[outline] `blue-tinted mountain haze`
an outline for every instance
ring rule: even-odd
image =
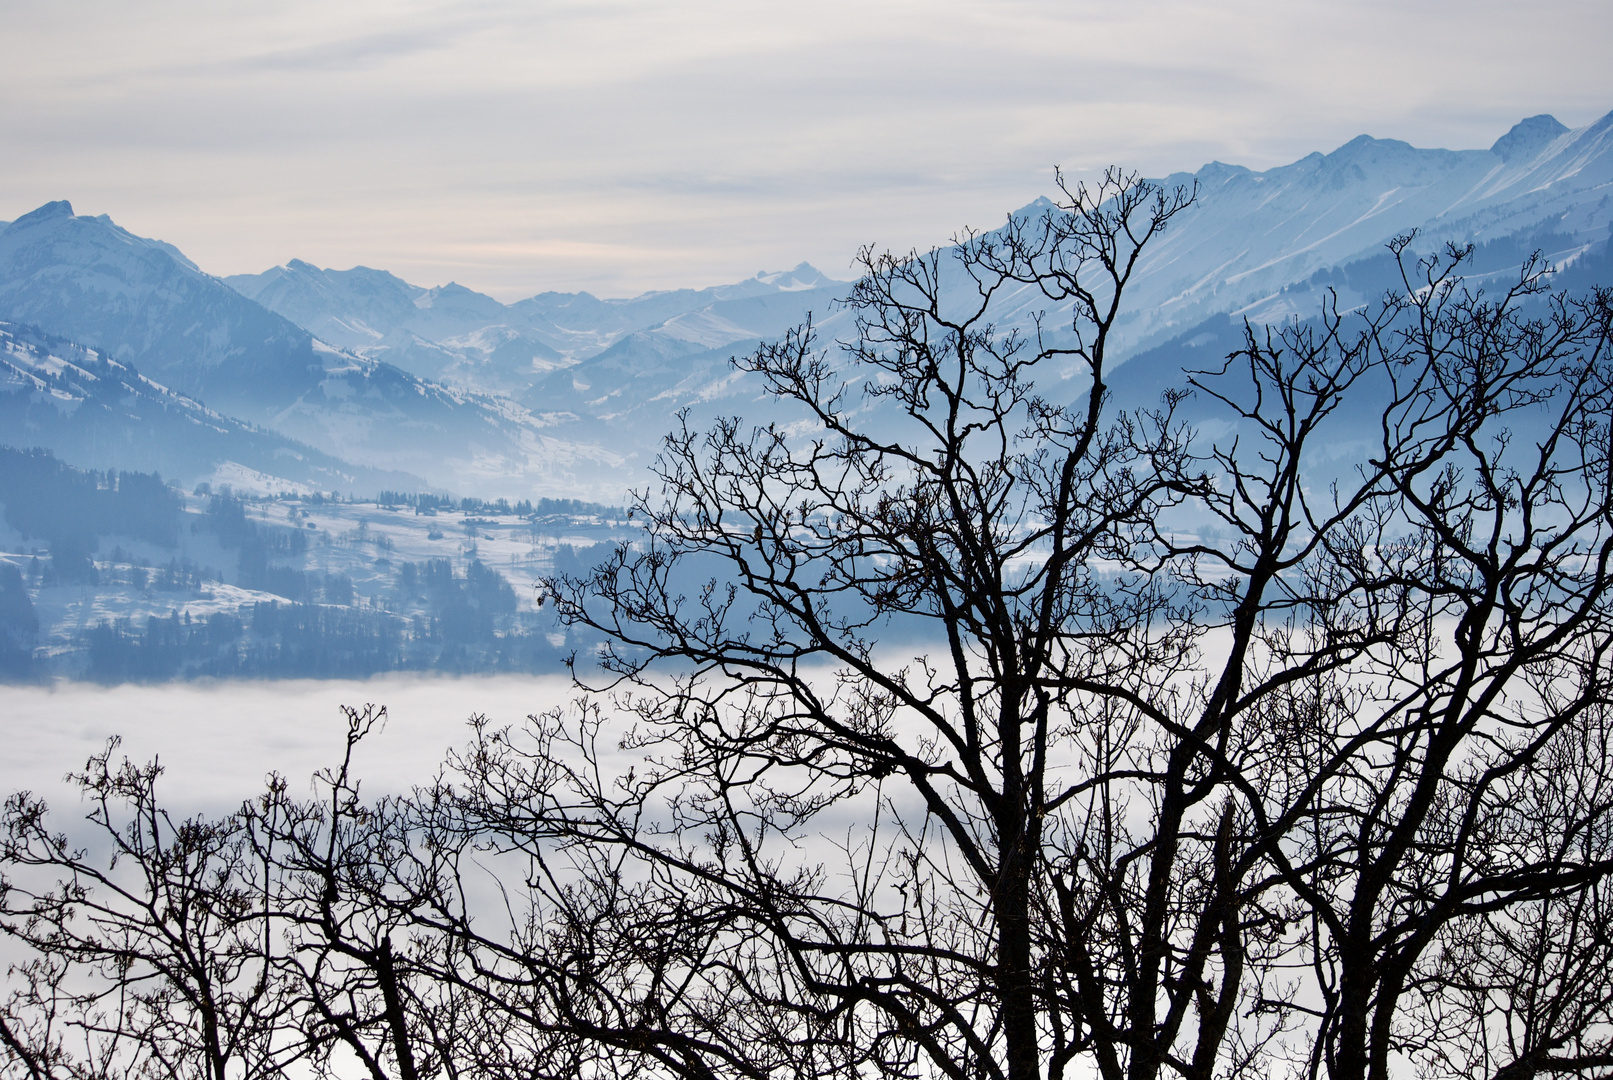
[[[343,352],[202,272],[169,245],[131,235],[105,217],[77,216],[63,200],[24,215],[0,232],[0,319],[32,325],[99,351],[219,411],[268,428],[363,468],[412,473],[430,484],[472,493],[528,484],[574,494],[592,484],[591,468],[618,464],[618,456],[592,448],[555,444],[517,404],[426,381],[392,365]]]
[[[422,478],[398,471],[355,466],[267,429],[247,424],[144,377],[135,367],[115,361],[97,351],[24,325],[0,322],[0,429],[12,443],[52,448],[63,461],[84,468],[118,468],[159,473],[186,486],[251,474],[280,479],[282,487],[321,490],[413,489],[428,486]]]
[[[23,583],[40,607],[25,611],[11,588],[12,639],[34,623],[89,675],[111,680],[189,673],[348,674],[406,668],[480,670],[556,663],[560,648],[510,606],[501,573],[523,578],[591,559],[533,517],[506,524],[472,510],[403,519],[384,506],[318,505],[313,491],[441,488],[514,500],[581,495],[612,500],[636,484],[680,408],[698,429],[720,413],[760,424],[801,419],[728,361],[813,316],[824,344],[853,337],[852,313],[835,303],[849,288],[806,265],[717,288],[662,291],[624,300],[549,292],[509,305],[453,284],[427,289],[370,267],[332,272],[299,261],[227,282],[208,276],[177,250],[53,202],[0,229],[0,320],[0,441],[53,448],[61,461],[88,468],[160,471],[169,477],[300,493],[250,506],[217,497],[187,512],[178,552],[134,550],[146,540],[37,535],[0,562],[45,569]],[[1560,268],[1555,283],[1578,291],[1613,278],[1608,242],[1613,186],[1613,115],[1573,132],[1545,116],[1522,121],[1486,151],[1433,151],[1366,137],[1264,174],[1217,164],[1166,182],[1198,184],[1200,201],[1176,220],[1135,276],[1111,387],[1117,408],[1150,408],[1190,370],[1213,370],[1243,341],[1244,323],[1314,318],[1326,297],[1348,313],[1399,284],[1385,240],[1416,227],[1424,251],[1445,240],[1478,241],[1469,269],[1472,284],[1497,288],[1537,249]],[[1315,481],[1346,472],[1373,450],[1372,408],[1334,416]],[[992,309],[999,329],[1058,328],[1061,316],[1037,290],[1005,289]],[[1180,415],[1216,441],[1237,434],[1204,394],[1183,401]],[[1080,400],[1085,381],[1075,367],[1038,372],[1039,389],[1053,399]],[[321,530],[298,532],[312,510]],[[234,506],[240,529],[220,529]],[[402,623],[387,605],[413,612]]]
[[[662,291],[626,300],[547,292],[510,305],[453,284],[427,289],[376,269],[323,270],[301,261],[223,282],[203,273],[169,245],[133,236],[104,217],[75,217],[66,203],[51,203],[0,230],[0,314],[92,346],[219,411],[268,428],[359,466],[407,471],[441,487],[484,495],[615,497],[637,482],[677,409],[693,409],[695,424],[726,412],[760,423],[800,419],[727,363],[813,313],[824,343],[852,335],[850,315],[834,303],[847,289],[806,265],[717,288]],[[1522,121],[1485,150],[1431,150],[1362,135],[1337,150],[1262,172],[1216,163],[1164,182],[1198,185],[1199,199],[1153,247],[1131,285],[1116,359],[1148,355],[1150,365],[1167,362],[1149,351],[1218,316],[1262,322],[1314,316],[1330,289],[1345,307],[1370,301],[1383,287],[1372,275],[1339,269],[1382,259],[1385,240],[1415,227],[1428,247],[1447,239],[1503,242],[1510,258],[1542,244],[1555,263],[1571,268],[1605,243],[1613,216],[1613,119],[1612,115],[1574,131],[1543,115]],[[1037,315],[1057,335],[1062,315],[1030,287],[1000,293],[993,312],[999,329],[1030,329]],[[1075,365],[1039,373],[1039,387],[1050,397],[1072,400],[1085,390],[1082,372]],[[1045,200],[1017,212],[1034,216]]]
[[[772,309],[780,307],[796,315],[812,306],[826,306],[843,287],[804,263],[787,272],[766,274],[733,285],[654,292],[630,299],[599,299],[587,293],[544,293],[510,305],[452,283],[434,289],[412,285],[387,272],[360,267],[344,271],[320,269],[297,259],[259,274],[230,276],[224,280],[244,295],[297,323],[328,343],[369,358],[386,360],[419,375],[482,390],[524,389],[546,372],[602,353],[632,334],[648,334],[655,340],[708,349],[772,336],[781,331]],[[651,344],[649,354],[661,354],[665,348]]]
[[[1374,300],[1389,283],[1358,272],[1349,280],[1328,276],[1335,267],[1384,259],[1387,239],[1417,228],[1427,249],[1447,240],[1506,241],[1515,264],[1540,244],[1558,265],[1571,266],[1605,238],[1613,215],[1613,118],[1612,114],[1572,132],[1550,116],[1528,117],[1483,150],[1418,149],[1402,141],[1361,136],[1329,154],[1318,153],[1264,173],[1219,163],[1164,179],[1166,185],[1197,185],[1198,203],[1175,220],[1138,270],[1118,333],[1120,361],[1143,354],[1216,315],[1272,321],[1315,316],[1330,288],[1346,307]],[[715,290],[654,293],[628,301],[602,301],[586,294],[546,294],[504,307],[489,297],[454,306],[465,317],[454,323],[415,307],[436,291],[394,282],[393,323],[377,324],[359,296],[339,292],[304,289],[296,302],[276,285],[294,277],[332,281],[360,271],[333,272],[293,263],[231,283],[312,330],[364,323],[381,340],[407,329],[416,353],[465,356],[464,343],[473,340],[547,343],[560,359],[520,344],[517,362],[474,384],[465,359],[439,365],[432,373],[512,394],[564,438],[622,447],[634,464],[648,459],[667,417],[678,408],[692,408],[698,418],[729,411],[762,422],[789,418],[728,367],[728,357],[799,322],[812,310],[825,342],[850,333],[849,319],[832,305],[845,288],[799,266],[785,289],[761,294],[761,281]],[[1039,312],[1056,335],[1060,317],[1038,290],[1027,288],[1000,293],[995,314],[999,328],[1028,330]],[[1081,371],[1042,371],[1039,381],[1052,396],[1074,397],[1084,389]],[[1015,213],[1033,217],[1047,206],[1045,199]],[[363,342],[349,337],[342,344],[362,350]]]
[[[1565,262],[1606,238],[1613,219],[1613,112],[1572,132],[1547,115],[1522,120],[1487,150],[1417,149],[1401,141],[1360,136],[1329,154],[1312,154],[1290,165],[1260,172],[1214,162],[1193,174],[1167,176],[1165,184],[1198,183],[1199,203],[1179,219],[1151,252],[1131,294],[1133,347],[1144,346],[1216,312],[1228,312],[1260,322],[1313,315],[1320,307],[1319,290],[1284,290],[1324,269],[1381,255],[1385,241],[1414,228],[1428,247],[1447,241],[1482,242],[1537,233],[1562,236],[1568,245],[1556,254]]]

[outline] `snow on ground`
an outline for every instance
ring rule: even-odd
[[[418,513],[409,506],[388,507],[371,502],[344,502],[300,493],[253,499],[247,489],[246,517],[259,525],[298,530],[307,536],[306,552],[274,554],[272,563],[320,575],[344,575],[351,579],[356,607],[391,607],[399,566],[446,558],[460,576],[473,558],[502,575],[514,589],[519,611],[533,612],[537,578],[553,571],[556,552],[562,544],[579,550],[587,562],[591,546],[633,539],[638,534],[619,518],[585,514],[538,517],[496,513],[487,507]],[[27,579],[41,627],[39,641],[48,655],[73,647],[98,623],[127,619],[140,626],[149,617],[204,619],[215,612],[233,613],[258,602],[286,602],[281,596],[240,586],[237,571],[238,552],[221,545],[204,514],[205,498],[198,498],[181,520],[179,547],[170,550],[147,543],[103,540],[94,557],[99,583],[54,583],[39,570],[50,563],[49,546],[37,538],[26,542],[12,530],[0,528],[0,561],[17,565]],[[178,589],[162,583],[163,571],[171,562],[205,579]]]

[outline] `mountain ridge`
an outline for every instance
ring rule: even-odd
[[[260,274],[211,278],[170,245],[130,235],[106,217],[77,216],[63,200],[46,204],[0,229],[0,319],[33,323],[108,351],[186,393],[359,466],[406,469],[443,488],[607,499],[636,482],[674,412],[693,407],[696,422],[722,411],[763,423],[783,416],[756,380],[736,374],[726,360],[780,335],[814,312],[824,342],[850,332],[851,313],[837,305],[848,286],[805,264],[728,284],[602,299],[587,293],[545,292],[508,304],[455,283],[424,288],[375,267],[328,270],[296,258]],[[1115,362],[1124,364],[1215,316],[1267,322],[1314,317],[1330,290],[1344,307],[1369,301],[1374,274],[1341,271],[1380,258],[1389,237],[1419,229],[1421,245],[1475,241],[1521,259],[1537,246],[1559,265],[1574,266],[1607,241],[1613,222],[1613,113],[1572,130],[1544,113],[1521,120],[1484,150],[1421,149],[1401,140],[1363,136],[1263,172],[1215,161],[1160,182],[1197,186],[1199,198],[1153,243],[1128,287],[1127,311],[1114,332]],[[1057,326],[1061,312],[1029,285],[1002,290],[993,315],[999,331]],[[1043,372],[1038,381],[1051,397],[1070,399],[1083,391],[1083,373],[1074,367]],[[1051,204],[1039,198],[1010,216],[1034,217]]]
[[[1416,228],[1429,246],[1450,239],[1479,242],[1547,225],[1589,240],[1604,239],[1613,214],[1613,112],[1572,131],[1545,114],[1520,121],[1487,150],[1418,149],[1403,141],[1359,136],[1328,154],[1314,153],[1287,165],[1259,172],[1213,163],[1193,174],[1177,173],[1164,179],[1166,186],[1199,184],[1200,200],[1161,237],[1132,287],[1134,319],[1127,332],[1129,352],[1145,347],[1163,333],[1221,311],[1243,312],[1260,321],[1313,313],[1320,297],[1294,294],[1274,304],[1283,289],[1326,266],[1336,266],[1374,254],[1393,236]]]
[[[523,376],[536,376],[602,353],[624,338],[685,317],[708,306],[837,289],[843,286],[804,262],[788,270],[759,274],[739,282],[696,289],[653,290],[635,297],[601,299],[585,291],[573,293],[545,292],[507,304],[454,283],[433,287],[416,286],[385,271],[362,266],[337,271],[294,259],[258,274],[233,275],[222,280],[242,294],[293,321],[329,343],[367,357],[393,362],[417,375],[477,389],[505,392]],[[724,317],[725,332],[711,319],[702,340],[713,346],[754,338],[751,328]],[[674,336],[690,327],[687,320],[669,331]]]
[[[79,468],[111,467],[160,473],[188,486],[204,481],[242,483],[242,476],[279,477],[282,489],[335,490],[423,487],[423,479],[403,472],[357,467],[272,431],[237,420],[150,379],[134,368],[85,346],[30,326],[0,321],[0,426],[9,442],[49,447],[65,462]]]
[[[357,467],[412,473],[434,487],[504,495],[512,482],[541,482],[568,496],[595,492],[594,475],[620,459],[608,450],[556,443],[541,432],[542,424],[508,401],[424,380],[390,364],[342,351],[203,272],[169,245],[134,236],[105,217],[77,216],[63,199],[21,217],[0,232],[0,318],[81,342],[227,415],[270,428]],[[496,471],[511,477],[493,491]]]

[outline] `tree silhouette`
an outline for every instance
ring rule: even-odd
[[[1613,868],[1613,759],[1609,759],[1613,530],[1609,295],[1557,295],[1538,261],[1493,294],[1463,283],[1464,248],[1418,255],[1413,236],[1394,242],[1401,285],[1370,308],[1247,331],[1242,347],[1153,402],[1135,401],[1110,360],[1127,284],[1192,195],[1114,172],[1043,211],[922,256],[865,255],[834,342],[813,322],[735,362],[799,412],[790,425],[678,424],[632,512],[646,532],[587,573],[554,576],[543,587],[564,620],[605,634],[604,651],[578,661],[579,700],[509,729],[478,720],[437,781],[405,798],[365,803],[346,767],[324,775],[322,802],[290,800],[283,785],[230,820],[265,883],[265,954],[319,1069],[345,1044],[371,1076],[937,1076],[1015,1080],[1087,1073],[1114,1080],[1271,1074],[1379,1080],[1407,1067],[1451,1077],[1607,1076],[1611,1063],[1607,876]],[[41,994],[16,1003],[4,1033],[20,1076],[43,1059]],[[53,973],[79,960],[11,920]],[[1009,316],[1039,311],[1028,333],[999,331]]]

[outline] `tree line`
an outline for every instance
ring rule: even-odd
[[[103,537],[124,536],[177,546],[185,498],[154,474],[85,472],[59,462],[46,451],[0,450],[0,493],[8,522],[29,537],[49,538],[48,559],[34,556],[20,567],[0,565],[0,680],[22,682],[67,675],[104,683],[163,681],[178,678],[364,677],[390,671],[433,671],[446,673],[559,671],[569,648],[550,645],[547,621],[518,613],[515,592],[499,572],[473,557],[459,572],[444,558],[412,562],[377,561],[392,579],[391,589],[372,606],[361,604],[350,575],[303,570],[310,535],[302,529],[259,521],[247,514],[248,500],[227,489],[198,486],[205,513],[192,516],[191,531],[206,530],[236,559],[235,584],[285,600],[263,601],[196,619],[180,614],[109,618],[74,634],[71,649],[44,656],[38,648],[41,625],[27,585],[131,586],[142,591],[197,593],[208,581],[224,581],[222,572],[178,557],[152,567],[118,549],[98,568],[94,556]],[[561,564],[573,556],[570,546],[561,545]]]
[[[803,414],[788,430],[731,420],[674,430],[634,511],[646,532],[593,568],[547,579],[545,602],[607,644],[576,671],[578,701],[503,729],[479,720],[435,781],[398,797],[364,797],[351,760],[383,712],[349,709],[347,753],[304,798],[281,778],[232,814],[176,819],[162,811],[155,768],[119,762],[111,746],[80,775],[95,841],[68,840],[33,796],[14,796],[4,811],[0,926],[25,951],[0,1018],[14,1076],[283,1076],[296,1069],[375,1077],[1100,1077],[1105,1080],[1285,1075],[1370,1080],[1404,1074],[1509,1080],[1613,1071],[1613,702],[1612,295],[1562,293],[1539,260],[1489,292],[1462,281],[1469,248],[1391,245],[1399,280],[1375,306],[1246,331],[1241,346],[1145,405],[1116,401],[1111,336],[1143,254],[1196,197],[1113,172],[1042,213],[923,255],[867,253],[847,300],[855,331],[826,344],[811,323],[735,362]],[[1000,332],[995,315],[1032,295],[1051,312],[1029,332]],[[1046,397],[1037,379],[1075,364],[1086,386],[1072,402]]]
[[[35,537],[54,542],[65,542],[94,551],[98,536],[123,535],[170,547],[177,543],[178,518],[184,507],[183,497],[154,473],[80,470],[57,460],[47,449],[26,450],[0,445],[0,498],[6,522],[26,539]]]
[[[391,599],[401,608],[423,601],[423,611],[403,612],[380,606],[354,606],[354,583],[344,574],[321,574],[250,561],[249,556],[266,548],[250,521],[253,531],[242,545],[242,583],[286,597],[289,602],[259,601],[232,612],[215,612],[194,620],[188,615],[150,616],[141,623],[127,617],[104,621],[83,634],[86,656],[83,678],[102,683],[166,681],[177,678],[361,678],[396,670],[460,674],[498,672],[552,672],[562,670],[565,652],[550,644],[537,617],[518,615],[514,589],[498,571],[472,558],[460,573],[446,557],[397,565]],[[0,598],[0,626],[4,626],[4,601]]]

